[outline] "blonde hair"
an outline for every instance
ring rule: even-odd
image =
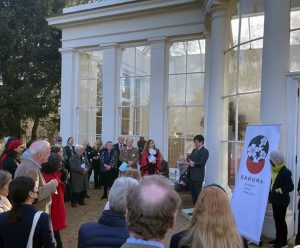
[[[187,235],[180,241],[180,247],[185,246],[192,248],[213,248],[217,247],[228,248],[239,248],[243,247],[242,239],[237,230],[235,222],[227,195],[219,188],[215,186],[209,186],[203,190],[200,194],[196,204],[192,219],[187,229]]]

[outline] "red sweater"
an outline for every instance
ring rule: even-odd
[[[51,211],[51,217],[53,228],[54,231],[58,231],[67,227],[66,218],[66,211],[64,203],[64,185],[61,180],[61,172],[57,171],[49,173],[42,173],[45,180],[47,182],[52,181],[50,180],[55,179],[58,181],[57,194],[55,193],[54,192],[51,196],[52,200]]]

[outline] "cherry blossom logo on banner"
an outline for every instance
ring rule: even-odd
[[[257,174],[262,171],[263,168],[265,163],[265,159],[268,153],[269,149],[269,144],[268,140],[265,136],[261,135],[257,135],[259,136],[254,137],[250,142],[247,149],[247,155],[248,157],[246,163],[247,168],[249,172],[253,174]]]

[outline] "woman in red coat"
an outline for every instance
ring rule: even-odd
[[[47,182],[51,181],[52,179],[56,179],[58,182],[57,192],[53,193],[51,196],[52,200],[51,211],[51,219],[53,227],[54,232],[54,236],[56,240],[57,244],[57,248],[61,248],[63,247],[59,231],[67,227],[66,220],[66,212],[64,202],[64,185],[61,179],[62,174],[60,171],[60,167],[62,164],[62,158],[59,154],[55,153],[51,153],[49,157],[48,162],[42,165],[42,173],[45,180]]]
[[[141,163],[141,175],[144,176],[148,175],[159,174],[161,168],[162,156],[158,149],[156,147],[155,149],[155,144],[153,140],[148,140],[145,145],[144,150],[143,149],[140,165]]]

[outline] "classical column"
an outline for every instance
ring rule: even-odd
[[[103,52],[103,92],[102,115],[102,137],[103,143],[110,140],[115,142],[119,133],[119,117],[118,104],[119,86],[120,64],[121,52],[119,47],[115,44],[103,44],[99,46]]]
[[[207,136],[205,141],[205,145],[208,149],[210,153],[209,159],[206,165],[206,174],[205,179],[206,183],[217,183],[224,186],[227,182],[227,167],[226,162],[223,161],[222,157],[223,151],[222,147],[223,131],[223,104],[222,97],[224,93],[224,63],[225,59],[224,54],[225,47],[226,15],[226,8],[219,6],[211,9],[211,27],[209,51],[209,61],[208,65],[209,81],[205,81],[208,83],[208,96],[206,104],[206,107],[208,111],[207,118]]]
[[[166,143],[167,137],[165,123],[165,108],[167,99],[166,84],[165,84],[168,73],[166,64],[167,56],[167,47],[166,42],[164,38],[154,38],[149,40],[151,48],[151,54],[150,87],[149,117],[149,138],[154,140],[157,146],[161,151],[163,155],[167,158],[167,154]]]
[[[74,130],[75,124],[74,114],[75,110],[75,104],[74,100],[75,90],[75,54],[74,49],[68,48],[62,48],[58,51],[60,51],[62,57],[61,72],[61,107],[60,112],[61,110],[60,119],[60,135],[62,136],[64,144],[67,141],[68,137],[76,135]]]
[[[286,134],[285,130],[286,124],[286,74],[289,70],[289,35],[290,13],[290,1],[282,1],[266,0],[265,3],[264,39],[263,44],[262,69],[261,95],[260,112],[260,119],[262,124],[282,124],[281,133],[280,149],[285,152],[286,142],[285,138]]]

